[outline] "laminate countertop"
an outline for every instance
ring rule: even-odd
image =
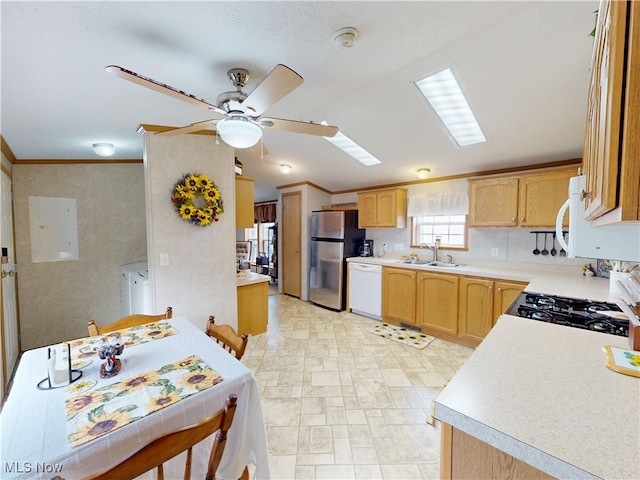
[[[435,400],[435,417],[557,478],[640,479],[640,378],[618,373],[606,368],[603,346],[608,344],[628,349],[628,338],[531,320],[505,314],[501,316],[491,331]],[[604,301],[620,302],[620,298],[609,294],[609,279],[582,276],[578,269],[562,269],[545,266],[521,264],[467,265],[452,270],[400,263],[398,258],[354,257],[347,261],[411,269],[528,282],[525,291]]]
[[[628,349],[628,338],[503,315],[488,335],[435,400],[435,417],[557,478],[640,479],[640,378],[620,374],[607,368],[602,347],[608,344]]]
[[[253,284],[265,282],[270,282],[271,276],[259,274],[248,270],[241,270],[237,275],[237,287],[240,287]]]
[[[456,268],[441,268],[424,265],[416,265],[404,263],[398,258],[372,257],[350,257],[346,262],[366,263],[398,268],[404,268],[422,271],[510,280],[529,283],[524,289],[529,292],[550,294],[575,298],[614,302],[619,299],[609,294],[609,280],[605,278],[584,276],[578,271],[580,267],[560,267],[542,264],[536,264],[496,262],[491,264],[480,263],[476,264],[469,263]]]

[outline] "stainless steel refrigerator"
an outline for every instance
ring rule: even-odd
[[[311,219],[311,253],[309,286],[310,290],[310,301],[318,305],[338,311],[345,309],[346,303],[345,289],[346,285],[346,258],[356,256],[365,238],[365,230],[358,228],[358,216],[357,211],[313,211]]]

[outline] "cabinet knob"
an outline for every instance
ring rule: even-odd
[[[583,189],[580,194],[580,198],[581,200],[585,200],[587,198],[591,199],[592,198],[592,194],[591,192],[587,192]]]
[[[516,218],[514,217],[512,217],[511,221],[514,222],[516,221]]]
[[[525,217],[521,217],[521,221],[524,222],[525,221]]]
[[[500,287],[498,287],[497,291],[500,292],[502,291],[502,288]]]

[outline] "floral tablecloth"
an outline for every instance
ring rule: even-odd
[[[147,415],[221,382],[224,379],[197,356],[191,356],[164,366],[158,370],[146,372],[106,386],[71,396],[65,402],[66,410],[68,442],[73,446],[79,445],[131,423]]]
[[[72,368],[81,368],[91,359],[98,356],[95,348],[97,347],[103,337],[112,338],[116,333],[120,333],[122,343],[126,349],[138,345],[154,340],[165,338],[179,333],[168,321],[163,320],[158,322],[153,322],[116,331],[107,334],[73,340],[70,343],[72,363]]]

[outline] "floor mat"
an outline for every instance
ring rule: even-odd
[[[423,349],[431,343],[436,337],[429,335],[423,334],[417,331],[396,326],[385,323],[381,323],[372,328],[369,332],[394,341],[419,349]]]

